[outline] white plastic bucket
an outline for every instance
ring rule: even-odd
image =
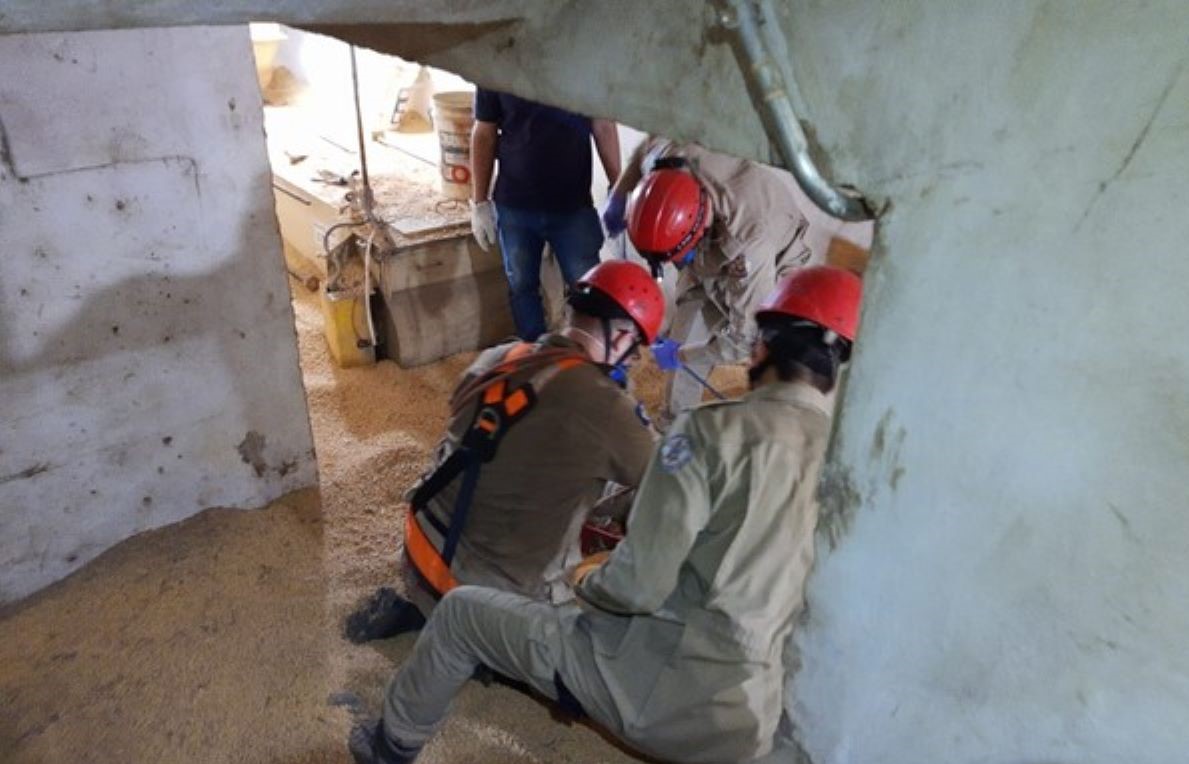
[[[471,190],[470,136],[473,124],[473,93],[464,91],[437,93],[433,96],[434,106],[434,123],[438,133],[440,145],[440,169],[442,192],[449,199],[470,199]]]

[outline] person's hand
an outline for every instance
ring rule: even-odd
[[[611,550],[605,550],[593,554],[583,558],[570,572],[568,576],[568,581],[572,587],[576,587],[583,581],[585,577],[605,563],[610,556]]]
[[[602,215],[602,221],[609,237],[617,237],[626,230],[626,218],[625,214],[627,197],[624,193],[613,189],[607,197]]]
[[[475,202],[471,200],[471,222],[472,232],[476,241],[482,250],[488,251],[491,245],[497,242],[497,230],[494,204],[490,201]]]
[[[680,342],[662,337],[650,346],[656,365],[663,371],[673,371],[678,369],[683,365],[679,355]]]

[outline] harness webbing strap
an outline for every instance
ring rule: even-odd
[[[500,363],[459,391],[451,405],[455,413],[476,395],[481,395],[476,411],[457,448],[421,484],[413,494],[406,524],[406,549],[414,565],[441,595],[458,585],[449,570],[460,542],[480,476],[482,464],[494,458],[500,442],[511,426],[531,410],[536,401],[536,392],[562,371],[589,361],[572,351],[563,349],[532,352],[535,346],[528,343],[522,343],[510,348]],[[461,474],[462,478],[447,528],[428,508],[429,502]],[[423,516],[444,538],[440,552],[425,534],[418,522],[417,515]],[[523,386],[508,391],[508,378],[513,374],[528,369],[539,369]]]
[[[561,348],[550,348],[541,350],[522,360],[526,352],[517,353],[515,360],[507,358],[484,374],[458,390],[451,400],[451,414],[455,415],[473,398],[492,384],[519,372],[532,369],[546,369],[553,365],[564,370],[590,361],[572,350]],[[531,350],[533,346],[526,343],[511,348],[509,355],[522,346]]]
[[[417,489],[410,500],[412,505],[416,508],[423,507],[459,474],[466,468],[466,456],[461,448],[454,451]]]
[[[448,567],[452,562],[470,510],[481,467],[481,461],[476,454],[472,452],[469,457],[463,473],[463,479],[457,495],[448,533],[445,539],[441,555],[443,561]]]
[[[450,571],[448,566],[440,556],[433,544],[426,536],[415,518],[415,509],[410,507],[406,517],[405,530],[405,546],[406,552],[418,571],[439,594],[444,594],[457,586],[457,582]]]

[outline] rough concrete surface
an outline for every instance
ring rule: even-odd
[[[808,588],[808,623],[797,636],[803,666],[789,688],[800,740],[815,764],[953,762],[1051,762],[1159,764],[1187,761],[1189,730],[1182,721],[1189,706],[1189,569],[1184,552],[1189,444],[1189,335],[1180,328],[1186,320],[1189,148],[1189,5],[1181,3],[1035,2],[1001,3],[797,3],[792,5],[791,45],[802,89],[839,170],[892,202],[866,283],[863,326],[831,457],[818,560]]]
[[[408,655],[412,636],[356,647],[340,637],[342,619],[356,602],[381,584],[402,585],[394,570],[400,543],[400,494],[416,476],[443,425],[447,395],[471,353],[407,372],[389,361],[367,369],[338,369],[328,360],[316,297],[293,281],[302,361],[321,473],[321,489],[291,493],[258,513],[213,509],[174,526],[145,533],[122,543],[76,574],[0,613],[0,761],[24,764],[59,762],[347,762],[344,740],[354,707],[375,710],[392,668]],[[426,751],[425,764],[523,762],[635,762],[589,728],[555,723],[546,706],[505,687],[467,686],[443,732]],[[653,368],[638,374],[642,395],[655,402],[662,377]],[[742,380],[739,370],[725,370],[714,381],[736,390]]]
[[[317,480],[270,186],[260,103],[247,31],[241,28],[194,28],[0,36],[0,310],[0,602],[14,601],[72,572],[120,540],[177,521],[210,507],[257,507]]]

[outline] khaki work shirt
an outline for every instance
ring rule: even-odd
[[[645,150],[645,166],[660,157],[683,157],[708,194],[715,217],[692,262],[683,269],[677,283],[677,301],[696,300],[707,302],[713,310],[703,311],[712,338],[708,345],[720,344],[719,348],[688,346],[685,351],[689,361],[743,360],[748,356],[755,333],[754,313],[763,299],[773,290],[779,278],[792,269],[810,264],[813,254],[806,243],[807,219],[798,207],[795,178],[784,170],[710,151],[692,143],[677,143],[652,138]]]
[[[579,539],[582,524],[609,481],[633,487],[640,483],[654,447],[655,433],[637,414],[637,402],[593,363],[585,363],[559,371],[539,390],[535,406],[506,432],[493,460],[482,466],[470,510],[451,569],[460,584],[485,585],[556,603],[573,598],[564,573],[581,559]],[[437,451],[438,465],[458,446],[479,405],[478,396],[453,416]],[[459,385],[459,390],[500,363],[516,342],[485,350],[468,369]],[[461,476],[429,501],[429,510],[444,521],[452,516]],[[581,350],[577,344],[559,335],[544,335],[540,348]],[[541,367],[522,370],[507,378],[509,391],[527,382]],[[437,544],[439,535],[424,521],[421,527]]]
[[[594,607],[580,616],[579,627],[589,633],[597,669],[620,714],[625,736],[652,754],[684,762],[741,762],[768,753],[782,709],[783,650],[803,601],[804,584],[814,557],[813,537],[817,516],[815,490],[831,423],[826,395],[802,383],[775,383],[756,389],[737,401],[706,404],[679,417],[658,450],[637,493],[625,538],[602,567],[589,574],[576,589],[580,600]]]

